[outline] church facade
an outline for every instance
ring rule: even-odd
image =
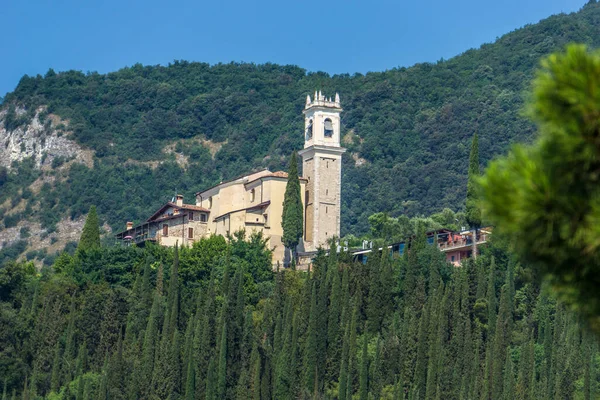
[[[197,193],[194,204],[184,204],[182,196],[177,196],[176,201],[166,203],[146,221],[136,226],[128,221],[125,231],[118,233],[115,237],[126,244],[142,244],[149,241],[168,246],[181,245],[188,246],[204,237],[216,234],[226,236],[242,229],[249,233],[256,231],[262,233],[273,252],[273,265],[288,265],[290,258],[281,240],[283,235],[282,218],[284,194],[287,183],[287,173],[282,171],[274,172],[264,170],[244,175]],[[309,255],[319,247],[327,247],[329,239],[340,236],[341,182],[341,158],[346,149],[341,147],[340,101],[338,93],[333,100],[315,92],[314,98],[307,97],[303,112],[305,121],[305,146],[299,153],[302,158],[302,176],[300,182],[304,212],[304,236],[298,247],[298,252]]]

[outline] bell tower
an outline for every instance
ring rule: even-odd
[[[304,239],[306,251],[315,251],[319,246],[328,247],[327,241],[334,236],[340,237],[341,185],[341,170],[342,154],[347,150],[340,146],[341,135],[340,128],[340,114],[342,110],[339,96],[336,92],[334,100],[327,98],[320,91],[314,93],[314,100],[307,96],[305,107],[303,111],[305,118],[305,142],[304,149],[299,152],[303,162],[303,177],[308,179],[304,196],[305,214]]]

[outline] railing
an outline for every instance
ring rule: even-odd
[[[442,251],[447,251],[468,246],[472,246],[473,242],[470,237],[466,239],[462,239],[455,241],[440,243],[438,248]],[[481,244],[486,243],[488,239],[487,234],[482,234],[478,236],[477,245]]]

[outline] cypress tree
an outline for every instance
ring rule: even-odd
[[[495,259],[493,255],[490,262],[490,267],[488,277],[487,297],[488,317],[488,331],[490,336],[495,331],[497,306],[496,294],[495,277],[496,273],[495,264]]]
[[[178,277],[179,263],[179,254],[178,245],[176,244],[174,251],[174,256],[169,281],[169,291],[167,295],[167,319],[166,324],[167,328],[166,335],[169,340],[178,326],[179,308],[179,281]]]
[[[348,377],[346,383],[346,399],[352,399],[355,373],[356,351],[357,320],[358,316],[360,299],[357,299],[354,308],[352,315],[352,319],[350,325],[349,339],[348,352]]]
[[[56,393],[60,387],[61,381],[60,383],[61,371],[61,352],[60,343],[58,340],[55,346],[55,352],[52,365],[51,376],[50,390]]]
[[[346,400],[346,391],[348,376],[349,347],[350,327],[349,323],[346,326],[342,349],[340,366],[340,370],[338,382],[338,396],[339,400]]]
[[[515,398],[514,371],[512,360],[509,353],[507,348],[506,362],[504,368],[504,377],[503,392],[502,399],[507,400],[514,400]]]
[[[304,354],[304,383],[305,388],[309,393],[313,393],[316,383],[317,359],[317,325],[318,321],[317,314],[317,303],[316,282],[313,282],[310,307],[309,322]]]
[[[477,184],[476,179],[480,176],[479,161],[478,134],[475,133],[472,140],[469,162],[466,205],[466,220],[472,230],[473,240],[473,257],[477,258],[477,242],[476,238],[477,232],[481,225],[482,219]]]
[[[512,272],[512,268],[509,264],[505,283],[502,289],[493,345],[494,362],[492,367],[493,377],[491,382],[492,386],[492,398],[500,398],[502,393],[502,372],[505,362],[505,348],[508,346],[512,329],[512,324],[513,320],[512,313],[512,305],[513,287],[511,270]]]
[[[156,290],[159,296],[163,295],[164,275],[164,269],[162,261],[161,263],[160,261],[159,266],[157,271],[156,286]]]
[[[206,395],[205,400],[215,400],[219,398],[216,396],[217,386],[217,382],[215,360],[213,357],[208,364],[208,368],[206,380],[206,389],[205,391]]]
[[[480,175],[479,159],[478,136],[476,132],[473,137],[470,151],[468,175],[466,208],[466,219],[470,227],[477,228],[481,225],[481,212],[479,204],[479,199],[476,180]]]
[[[369,369],[368,350],[368,340],[366,332],[363,336],[362,357],[361,363],[361,367],[359,379],[359,400],[368,400],[368,373]]]
[[[218,372],[216,392],[218,400],[225,398],[227,371],[227,324],[224,322],[222,326],[219,354]]]
[[[254,358],[255,356],[255,361],[253,365],[253,375],[252,392],[252,396],[253,400],[260,400],[261,390],[261,357],[258,351],[256,343],[253,348]]]
[[[207,371],[210,371],[209,366],[210,361],[214,352],[213,349],[215,341],[215,328],[216,324],[215,317],[216,312],[215,297],[215,280],[211,277],[209,281],[206,298],[203,308],[201,323],[196,326],[196,333],[194,339],[194,350],[196,365],[196,375],[197,388],[196,397],[201,399],[205,397],[205,390],[207,386],[206,382],[207,378]]]
[[[100,237],[99,222],[97,214],[95,205],[92,205],[90,208],[85,222],[77,249],[78,251],[85,250],[95,249],[101,247]]]
[[[189,356],[187,366],[187,372],[185,382],[185,400],[194,400],[196,397],[196,372],[194,366],[194,360]]]
[[[297,162],[297,154],[294,150],[290,158],[288,173],[288,179],[284,196],[282,219],[283,234],[282,239],[283,244],[292,252],[292,261],[295,265],[296,257],[296,248],[299,243],[303,233],[303,213],[301,195],[301,189],[298,175]]]
[[[339,372],[340,365],[339,361],[341,346],[340,329],[341,307],[341,283],[337,264],[329,267],[331,278],[331,290],[329,298],[327,329],[327,379],[332,380],[335,375]]]
[[[154,294],[154,299],[144,335],[142,351],[141,376],[141,381],[148,383],[152,381],[154,366],[156,355],[156,350],[160,312],[161,298],[158,294]],[[150,393],[150,385],[147,384],[140,387],[142,397],[147,398]]]
[[[110,367],[108,361],[108,357],[106,357],[105,360],[100,379],[100,382],[97,399],[100,400],[108,400],[108,380],[107,373]]]
[[[69,320],[66,333],[65,348],[63,355],[63,377],[62,382],[69,382],[72,380],[74,372],[75,372],[73,368],[75,364],[76,351],[75,334],[75,320],[76,316],[75,309],[75,298],[72,298],[70,307]]]

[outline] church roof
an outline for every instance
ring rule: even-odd
[[[248,174],[244,174],[230,180],[222,182],[205,190],[196,193],[196,196],[221,186],[224,185],[229,184],[233,182],[240,181],[239,183],[247,184],[263,178],[270,178],[268,177],[287,179],[288,177],[288,173],[283,171],[272,172],[265,168],[264,170]],[[302,181],[308,181],[308,178],[298,177]]]

